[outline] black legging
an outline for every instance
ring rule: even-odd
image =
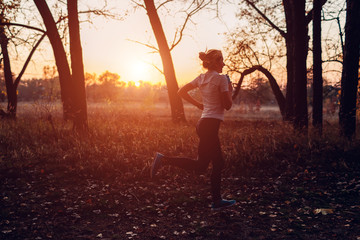
[[[186,158],[169,158],[168,163],[186,170],[193,171],[200,173],[205,172],[208,166],[211,161],[213,166],[211,177],[211,191],[212,197],[214,202],[221,200],[220,188],[221,184],[221,172],[224,166],[224,162],[221,149],[220,142],[218,135],[221,120],[212,118],[201,118],[198,122],[196,128],[197,133],[200,139],[199,143],[198,152],[198,161],[192,159]]]

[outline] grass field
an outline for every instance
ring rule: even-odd
[[[194,128],[201,113],[193,107],[185,105],[185,109],[188,123],[182,124],[175,124],[170,121],[170,110],[168,105],[163,104],[148,106],[138,103],[94,103],[88,105],[89,125],[89,135],[82,137],[72,134],[71,124],[62,121],[61,105],[57,104],[41,103],[19,103],[18,118],[16,122],[3,122],[1,129],[2,142],[6,145],[7,153],[13,160],[4,161],[8,164],[26,164],[27,161],[32,162],[34,158],[52,160],[60,162],[67,161],[79,163],[82,167],[99,168],[108,167],[113,170],[113,164],[125,167],[130,160],[133,165],[145,166],[156,151],[172,155],[187,155],[191,157],[196,157],[197,147],[197,138]],[[328,158],[333,157],[332,151],[339,151],[344,143],[339,140],[336,119],[332,116],[326,116],[324,123],[324,134],[322,138],[311,137],[311,127],[308,134],[295,134],[290,125],[281,121],[280,113],[276,107],[265,107],[259,112],[243,114],[238,111],[239,107],[235,106],[227,114],[220,133],[224,154],[229,163],[229,168],[235,173],[254,165],[263,164],[277,165],[285,161],[297,161],[301,158],[316,156],[314,161],[322,160],[323,156],[318,157],[315,153],[330,151]],[[50,122],[48,116],[52,116]]]
[[[358,139],[350,143],[342,140],[338,136],[336,117],[326,116],[323,137],[317,137],[312,134],[296,134],[290,125],[281,121],[277,108],[264,108],[258,113],[240,114],[236,107],[226,115],[226,119],[221,128],[220,134],[226,165],[224,172],[223,191],[224,196],[237,199],[238,203],[234,208],[220,212],[210,212],[209,207],[208,178],[209,172],[202,176],[196,176],[174,168],[163,168],[155,180],[149,179],[149,169],[154,153],[158,151],[165,154],[186,156],[196,158],[198,140],[195,131],[195,124],[201,112],[185,104],[188,123],[177,124],[171,123],[169,105],[159,105],[99,103],[89,105],[89,133],[81,137],[73,133],[71,124],[61,121],[61,109],[58,104],[40,103],[20,103],[17,121],[2,121],[0,128],[1,192],[0,238],[7,239],[316,239],[359,239],[360,206],[358,202],[360,181],[359,174],[360,144]]]

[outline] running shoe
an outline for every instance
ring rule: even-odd
[[[211,207],[212,210],[220,210],[231,206],[235,204],[236,202],[236,200],[227,200],[223,199],[218,203],[213,203]]]
[[[154,158],[154,159],[151,169],[150,173],[150,177],[153,178],[155,176],[157,172],[160,168],[162,164],[162,158],[165,156],[162,154],[157,152]]]

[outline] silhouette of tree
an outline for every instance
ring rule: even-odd
[[[70,41],[71,63],[72,73],[71,73],[65,50],[58,31],[55,21],[45,0],[34,0],[36,6],[42,18],[48,33],[48,37],[52,46],[59,75],[61,90],[61,97],[63,105],[64,120],[72,120],[74,125],[74,129],[82,131],[82,130],[87,129],[87,112],[85,88],[85,81],[80,38],[77,1],[73,0],[69,0],[67,3],[68,8],[69,30]]]
[[[120,80],[120,76],[118,74],[109,72],[110,71],[106,71],[99,76],[97,82],[100,84],[95,86],[100,91],[97,91],[97,96],[98,100],[105,100],[103,99],[110,100],[116,100],[118,96],[119,91],[118,87],[123,87],[119,81]]]
[[[85,81],[83,59],[82,53],[82,49],[80,37],[80,29],[78,15],[78,0],[67,0],[68,17],[70,44],[71,59],[72,79],[72,88],[74,92],[72,94],[73,107],[74,121],[74,127],[79,130],[83,130],[87,128],[87,106],[86,102]]]
[[[60,15],[59,19],[56,23],[50,11],[46,1],[40,0],[34,0],[34,2],[39,11],[47,30],[45,31],[39,28],[19,23],[0,21],[0,27],[7,26],[14,26],[31,29],[43,33],[32,49],[28,58],[25,63],[23,68],[14,82],[14,86],[17,86],[29,62],[32,55],[44,37],[48,35],[50,42],[52,46],[59,75],[61,94],[61,98],[63,105],[64,119],[71,119],[74,123],[74,128],[86,128],[87,124],[86,102],[84,78],[82,58],[82,53],[80,41],[78,10],[77,5],[78,1],[69,1],[68,16]],[[73,76],[71,75],[66,53],[58,31],[59,28],[63,28],[65,34],[69,30],[70,40],[70,45],[72,68],[72,72]],[[82,13],[99,15],[116,19],[117,17],[106,10],[106,7],[99,9],[90,9],[86,11],[80,11]],[[61,27],[57,26],[58,23],[64,23]],[[20,1],[12,1],[9,3],[18,2],[20,7]],[[57,5],[55,10],[59,10],[59,5]],[[65,23],[68,20],[69,25]]]
[[[4,117],[8,117],[14,119],[16,118],[17,102],[18,102],[17,89],[19,85],[21,79],[30,61],[32,56],[39,45],[44,38],[46,33],[40,29],[34,28],[31,29],[39,30],[43,34],[32,48],[18,76],[14,80],[13,75],[11,68],[11,63],[8,48],[9,41],[15,38],[14,31],[8,30],[6,33],[6,27],[9,27],[9,21],[15,16],[17,11],[20,7],[20,1],[13,1],[5,3],[1,1],[0,10],[0,41],[2,58],[3,64],[2,64],[4,75],[6,90],[6,94],[8,101],[7,112],[1,110],[1,115]],[[31,27],[19,24],[20,26],[29,28]]]
[[[61,89],[61,98],[63,105],[63,114],[65,120],[74,120],[72,112],[72,101],[71,97],[72,89],[72,82],[70,69],[67,58],[65,50],[58,31],[55,21],[47,4],[45,0],[33,0],[42,18],[44,23],[47,30],[49,40],[51,44],[54,55],[57,68],[59,74],[59,78]]]
[[[243,10],[241,15],[249,17],[255,27],[258,27],[260,22],[268,27],[268,31],[275,30],[285,39],[287,66],[287,80],[286,97],[285,116],[286,120],[292,121],[295,128],[300,130],[308,127],[307,96],[306,60],[308,49],[308,25],[311,21],[313,16],[313,10],[306,11],[305,0],[293,0],[273,1],[271,5],[267,2],[263,3],[265,10],[261,11],[255,4],[255,1],[245,0],[245,2],[258,14],[256,15],[247,9]],[[327,0],[322,0],[321,5],[325,4]],[[274,41],[279,41],[278,35]]]
[[[359,77],[359,61],[360,39],[360,1],[356,0],[347,0],[345,34],[344,56],[341,83],[341,95],[340,102],[339,121],[341,134],[349,140],[355,137],[356,127],[356,110],[357,88]]]
[[[322,60],[321,53],[322,55],[321,45],[322,47],[321,40],[321,18],[322,0],[314,0],[313,5],[313,126],[321,136],[322,132],[323,112],[323,88],[322,67]]]
[[[308,127],[307,91],[307,74],[306,61],[308,50],[308,32],[305,7],[305,0],[283,0],[287,31],[286,39],[288,72],[291,68],[292,75],[290,79],[288,79],[287,92],[287,99],[293,99],[293,117],[294,127],[299,130],[301,130]],[[287,108],[291,108],[290,104]]]
[[[167,86],[172,118],[174,122],[178,122],[185,121],[185,115],[182,100],[177,94],[179,88],[177,83],[175,71],[171,54],[171,50],[179,44],[182,39],[184,31],[188,22],[190,21],[192,16],[197,13],[208,5],[213,1],[207,0],[197,1],[193,0],[187,1],[183,1],[182,4],[187,4],[189,1],[189,4],[184,12],[186,12],[186,16],[184,22],[176,32],[173,40],[170,46],[167,41],[166,36],[163,29],[161,21],[158,14],[158,10],[168,4],[176,1],[172,0],[162,1],[155,6],[154,0],[144,0],[140,2],[138,1],[133,1],[136,5],[146,10],[150,22],[157,42],[158,48],[148,44],[143,44],[159,52],[162,61],[163,69],[162,73],[164,74]]]
[[[277,64],[277,58],[281,58],[284,54],[275,47],[271,47],[274,42],[273,36],[267,32],[253,32],[249,33],[247,29],[239,29],[228,35],[228,43],[225,49],[229,56],[225,60],[228,72],[239,74],[239,80],[235,85],[233,96],[234,101],[239,93],[244,79],[248,75],[250,75],[256,71],[263,73],[267,77],[272,91],[278,104],[283,119],[285,119],[285,98],[275,78],[271,73],[273,64]]]

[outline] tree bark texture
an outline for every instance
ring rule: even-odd
[[[73,91],[71,95],[73,104],[74,124],[74,128],[81,130],[87,129],[87,105],[86,100],[85,81],[83,59],[82,53],[82,49],[80,37],[80,31],[78,15],[78,0],[67,0],[68,13],[69,25],[70,47],[71,57],[72,81],[72,91]]]
[[[171,54],[162,25],[160,20],[153,0],[144,0],[147,13],[157,42],[163,66],[163,70],[166,82],[168,89],[168,93],[171,109],[172,121],[178,122],[185,121],[185,115],[182,101],[177,92],[179,88],[177,82]]]
[[[291,80],[293,85],[292,87],[294,118],[293,122],[295,129],[300,130],[307,129],[308,125],[307,93],[307,75],[306,62],[308,47],[308,39],[307,32],[308,32],[305,14],[305,0],[283,0],[286,17],[286,21],[289,26],[286,40],[288,53],[288,67],[293,71],[287,74],[294,80],[288,79],[288,84]],[[287,101],[291,101],[289,96],[287,94]]]
[[[293,42],[290,36],[293,31],[294,26],[293,25],[294,23],[292,19],[291,8],[290,1],[286,0],[284,0],[283,3],[285,15],[287,33],[285,38],[287,54],[286,53],[287,63],[287,78],[286,95],[285,116],[285,120],[288,121],[293,122],[294,120],[294,99],[293,92],[294,87],[293,60],[294,56],[293,49],[294,51]]]
[[[2,53],[4,70],[5,83],[6,87],[7,97],[8,101],[7,110],[6,116],[10,118],[16,118],[17,102],[17,88],[14,83],[11,68],[10,60],[8,52],[8,39],[6,35],[4,30],[4,26],[0,26],[0,41]]]
[[[341,89],[340,106],[339,117],[340,131],[343,136],[349,139],[355,138],[356,126],[356,105],[357,91],[359,67],[360,34],[360,0],[347,0],[346,20],[345,27],[345,38],[344,55],[341,85]]]
[[[321,56],[322,52],[321,47],[321,18],[322,0],[314,0],[313,7],[313,126],[321,136],[322,132],[323,114],[323,88],[322,67],[322,58]]]
[[[72,90],[71,78],[71,74],[65,50],[58,32],[57,27],[49,8],[45,0],[34,0],[36,6],[39,12],[43,19],[43,21],[47,30],[47,35],[52,46],[53,51],[58,72],[59,76],[61,92],[61,98],[63,105],[63,112],[65,120],[73,120],[73,114],[71,94]]]

